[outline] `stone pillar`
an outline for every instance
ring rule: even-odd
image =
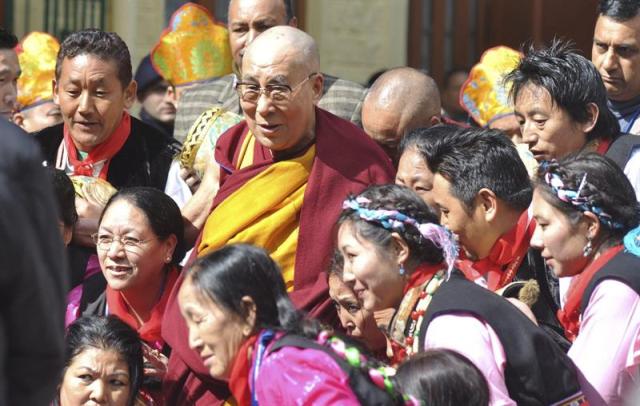
[[[320,49],[321,67],[323,72],[365,84],[371,74],[381,69],[403,66],[407,64],[408,0],[313,0],[306,3],[307,32],[315,38]]]

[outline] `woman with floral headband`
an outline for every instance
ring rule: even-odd
[[[582,398],[574,365],[548,335],[505,299],[467,280],[459,270],[453,269],[457,248],[448,231],[437,224],[437,219],[425,203],[409,189],[395,185],[371,186],[358,196],[349,198],[344,202],[343,211],[338,221],[337,246],[344,258],[343,280],[352,286],[364,308],[369,311],[392,313],[386,328],[390,350],[396,363],[411,355],[432,348],[447,348],[465,355],[482,371],[489,384],[492,405],[534,405],[569,404]]]
[[[572,277],[559,318],[564,327],[567,338],[573,342],[569,354],[584,376],[582,386],[590,404],[621,405],[640,364],[640,241],[640,212],[632,186],[617,165],[607,158],[592,153],[580,156],[571,156],[559,162],[546,163],[539,168],[532,206],[537,226],[530,245],[541,250],[546,262],[558,277]]]

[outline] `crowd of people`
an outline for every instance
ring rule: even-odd
[[[0,164],[4,277],[2,281],[0,404],[73,406],[86,404],[141,405],[622,405],[640,402],[640,154],[640,1],[601,0],[590,61],[562,40],[517,51],[504,46],[488,49],[474,67],[451,71],[442,90],[424,71],[402,66],[379,73],[368,87],[321,72],[318,46],[312,37],[298,28],[290,0],[231,0],[226,27],[199,5],[188,3],[176,10],[154,48],[133,72],[128,46],[116,33],[84,28],[59,41],[47,33],[33,32],[21,40],[0,29],[0,126],[7,158]],[[131,111],[138,101],[139,119]]]

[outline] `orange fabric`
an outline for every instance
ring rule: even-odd
[[[315,146],[311,146],[302,156],[274,163],[268,168],[253,178],[224,200],[209,216],[204,226],[202,239],[198,249],[198,256],[202,256],[227,244],[237,242],[250,243],[265,248],[281,267],[284,280],[288,291],[293,289],[295,259],[299,230],[299,219],[307,183],[315,155]],[[240,157],[239,162],[244,161]]]

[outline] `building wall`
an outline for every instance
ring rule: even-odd
[[[334,75],[365,84],[371,74],[381,69],[405,65],[407,61],[408,0],[315,0],[306,2],[305,13],[305,30],[316,39],[320,52],[322,71]]]
[[[134,70],[145,55],[149,53],[158,40],[162,31],[166,27],[165,18],[165,0],[112,0],[110,3],[110,12],[107,29],[118,33],[128,45],[132,59],[132,65]]]

